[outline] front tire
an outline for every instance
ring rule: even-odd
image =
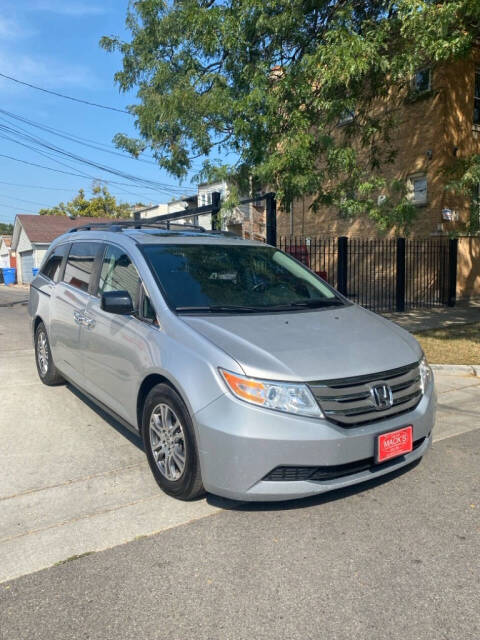
[[[187,408],[178,394],[169,386],[165,384],[157,384],[149,393],[145,402],[142,423],[142,435],[147,458],[153,474],[157,482],[164,492],[178,499],[185,500],[193,500],[204,493],[193,425]]]
[[[59,372],[54,363],[46,329],[44,323],[40,322],[35,331],[35,357],[38,375],[43,383],[48,386],[57,386],[66,382]]]

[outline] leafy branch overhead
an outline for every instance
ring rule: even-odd
[[[415,68],[468,54],[478,33],[480,10],[478,0],[407,0],[391,1],[333,0],[138,0],[130,4],[126,23],[132,37],[126,42],[114,37],[103,37],[100,44],[109,51],[119,51],[123,57],[123,67],[114,78],[123,92],[137,87],[139,103],[130,107],[139,134],[136,140],[120,133],[115,137],[118,146],[137,156],[150,147],[160,166],[179,178],[189,173],[194,157],[208,158],[200,177],[208,180],[216,175],[215,156],[235,157],[227,173],[240,183],[246,175],[275,189],[285,205],[300,195],[314,195],[314,206],[329,204],[343,205],[353,190],[362,209],[372,214],[381,226],[388,226],[405,209],[405,202],[393,185],[384,185],[390,195],[380,208],[369,188],[379,167],[395,158],[395,110],[379,108],[391,87],[406,88]],[[337,126],[347,120],[348,126]]]

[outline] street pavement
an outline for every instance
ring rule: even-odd
[[[0,286],[0,426],[0,612],[0,640],[84,638],[257,639],[337,639],[479,640],[480,628],[480,378],[437,375],[439,410],[433,448],[421,463],[404,472],[323,497],[280,504],[238,504],[210,496],[192,503],[177,502],[160,493],[153,481],[138,440],[91,405],[70,387],[45,388],[36,378],[26,308],[21,303],[3,308]]]

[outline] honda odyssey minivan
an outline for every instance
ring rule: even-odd
[[[68,381],[142,438],[149,465],[162,490],[180,499],[193,499],[205,491],[238,500],[281,500],[309,496],[369,480],[400,468],[423,456],[431,442],[436,403],[432,373],[417,341],[400,327],[352,303],[297,260],[272,246],[197,227],[140,223],[95,224],[71,231],[54,241],[31,287],[29,303],[38,373],[43,384],[54,385]]]

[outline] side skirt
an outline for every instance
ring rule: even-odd
[[[127,429],[138,437],[141,437],[139,430],[132,425],[124,419],[102,402],[95,398],[92,394],[88,392],[79,385],[73,382],[70,378],[60,371],[60,373],[65,380],[73,387],[77,390],[103,411],[109,415]]]

